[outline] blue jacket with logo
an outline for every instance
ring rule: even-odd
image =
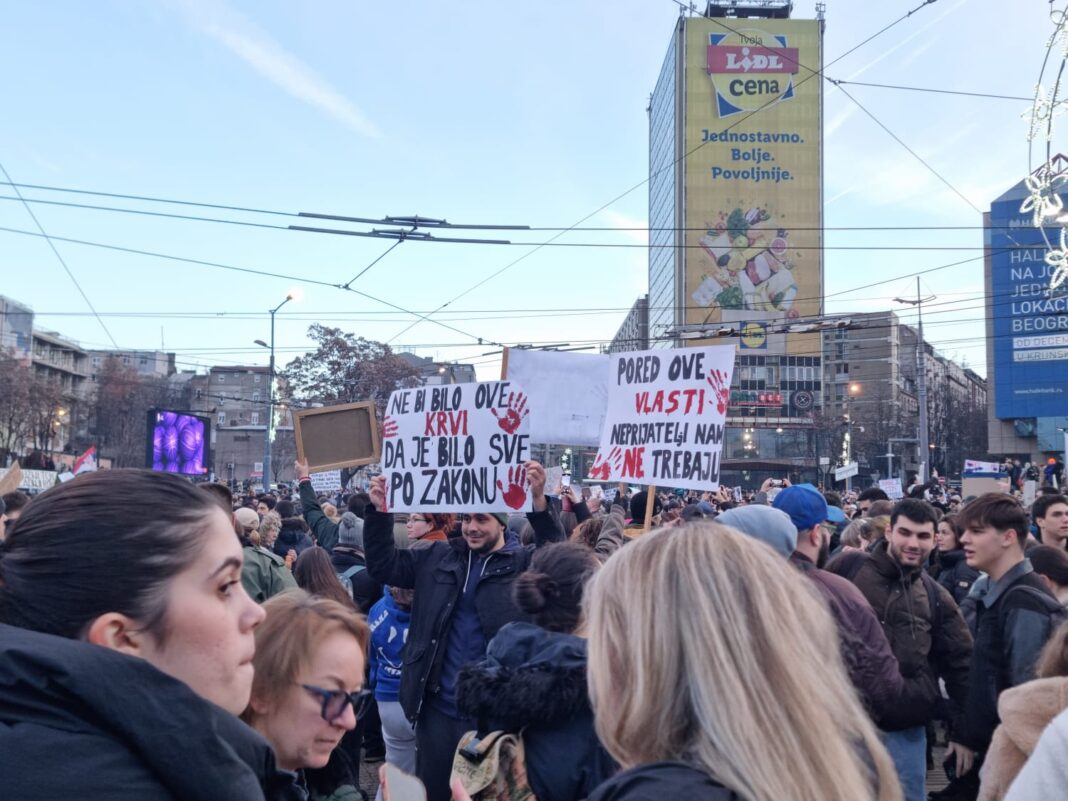
[[[369,652],[370,671],[370,683],[374,690],[376,700],[383,702],[395,702],[399,700],[401,673],[404,647],[407,641],[411,615],[410,610],[403,610],[398,606],[387,588],[382,598],[373,605],[368,615],[368,620],[371,636]]]

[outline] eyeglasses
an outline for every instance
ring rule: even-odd
[[[357,721],[365,716],[373,698],[373,691],[366,689],[351,694],[338,690],[329,690],[312,685],[302,684],[303,688],[322,699],[321,717],[328,722],[333,722],[343,715],[347,707],[351,704]]]

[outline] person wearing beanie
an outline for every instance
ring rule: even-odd
[[[385,512],[386,485],[384,475],[371,479],[371,504],[365,514],[364,540],[368,569],[375,581],[389,586],[415,590],[399,696],[404,713],[415,726],[417,742],[416,772],[426,788],[428,801],[448,801],[451,797],[449,779],[457,744],[466,732],[477,727],[477,721],[463,718],[457,706],[457,681],[461,668],[484,658],[488,641],[506,624],[523,618],[512,596],[512,584],[529,566],[536,547],[566,539],[564,531],[545,494],[545,469],[533,460],[525,466],[535,510],[526,515],[534,530],[535,543],[526,547],[506,536],[508,514],[470,513],[462,514],[462,536],[446,542],[429,542],[425,547],[403,550],[395,548],[392,515]]]
[[[843,656],[852,682],[867,710],[877,724],[892,717],[897,706],[930,691],[928,679],[908,680],[902,677],[898,662],[875,613],[861,592],[847,580],[816,567],[816,559],[826,548],[828,534],[818,524],[798,533],[795,519],[804,524],[826,515],[826,503],[818,491],[800,486],[784,488],[775,498],[775,507],[756,505],[734,508],[721,513],[716,520],[766,544],[789,561],[811,580],[826,602],[838,627]],[[785,509],[794,510],[796,517],[791,516]],[[818,499],[818,503],[811,500],[809,494]]]
[[[648,491],[641,491],[634,494],[630,499],[629,503],[630,521],[624,529],[624,537],[629,540],[642,535],[645,531],[645,523],[648,495]],[[659,498],[654,495],[653,517],[661,511],[662,505]]]
[[[298,479],[298,493],[301,504],[303,517],[319,546],[330,552],[339,541],[339,533],[340,519],[334,520],[326,515],[311,484],[309,464],[306,459],[294,461],[294,469]],[[360,521],[361,530],[364,511],[369,499],[366,493],[356,492],[349,496],[345,512],[350,513]],[[280,507],[286,500],[278,503]]]
[[[347,579],[351,587],[353,600],[363,614],[369,614],[371,607],[383,597],[383,586],[368,573],[364,549],[363,530],[363,522],[351,512],[345,512],[338,523],[338,540],[330,554],[333,567],[340,578]]]

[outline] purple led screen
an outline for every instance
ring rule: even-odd
[[[153,470],[188,475],[201,475],[207,472],[206,463],[206,440],[205,421],[197,416],[170,411],[156,412],[151,441],[151,466]]]

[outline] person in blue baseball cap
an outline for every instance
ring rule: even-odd
[[[789,516],[798,532],[797,549],[807,555],[811,552],[813,561],[817,567],[821,568],[826,564],[830,551],[830,534],[822,525],[830,519],[829,505],[817,488],[810,484],[800,484],[784,488],[776,496],[772,505]]]

